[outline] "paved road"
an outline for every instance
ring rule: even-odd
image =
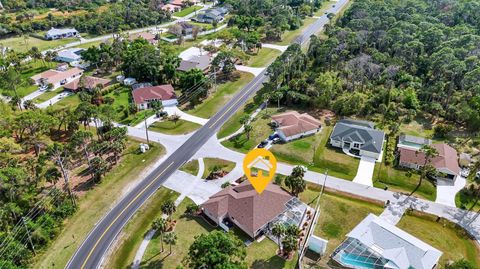
[[[127,222],[149,197],[153,195],[158,188],[184,163],[190,159],[218,130],[247,100],[261,88],[262,84],[267,78],[265,70],[257,76],[245,87],[241,90],[201,128],[173,153],[149,175],[128,194],[101,219],[90,233],[66,266],[69,269],[82,269],[86,268],[90,269],[97,268],[101,265],[103,257]],[[323,15],[321,19],[324,23],[320,24],[316,23],[312,24],[296,42],[303,44],[312,33],[321,29],[326,22]],[[346,4],[349,0],[341,0],[336,3],[335,9]]]

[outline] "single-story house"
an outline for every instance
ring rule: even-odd
[[[202,23],[213,23],[214,21],[218,23],[219,22],[223,21],[226,14],[228,14],[228,9],[227,9],[223,7],[219,7],[221,8],[217,8],[209,9],[204,12],[197,15],[197,16],[191,19],[195,21]]]
[[[334,251],[331,257],[338,263],[344,267],[349,268],[371,268],[404,269],[434,269],[443,253],[437,249],[400,229],[387,221],[373,214],[369,214],[366,218],[361,221],[355,228],[346,235],[347,239]]]
[[[79,78],[83,73],[85,71],[79,68],[75,67],[63,71],[56,69],[57,70],[52,69],[48,70],[36,75],[32,76],[31,78],[35,84],[40,86],[44,85],[53,84],[54,89],[59,87],[71,81]]]
[[[249,181],[245,181],[236,186],[230,186],[213,195],[205,202],[201,206],[203,213],[214,222],[227,231],[229,222],[234,224],[252,238],[255,238],[268,232],[270,222],[276,220],[279,215],[288,210],[287,203],[294,198],[294,197],[277,185],[270,183],[260,196]]]
[[[80,78],[72,81],[64,85],[64,89],[69,90],[73,92],[77,92],[80,88],[84,88],[90,90],[100,85],[102,89],[103,88],[107,86],[111,83],[111,80],[90,76],[85,76],[83,80],[84,80],[84,85],[82,86],[80,84],[81,79]]]
[[[456,150],[447,144],[443,143],[438,144],[433,144],[430,146],[437,150],[438,156],[434,157],[430,160],[430,164],[435,167],[438,172],[445,175],[439,177],[452,180],[460,173],[460,168],[458,162],[458,154]],[[425,153],[420,150],[411,149],[403,148],[399,148],[399,166],[403,167],[417,170],[426,164],[426,157]]]
[[[399,140],[397,146],[399,148],[415,149],[419,149],[421,148],[425,145],[430,145],[432,144],[432,140],[421,137],[414,136],[410,135],[402,134],[399,136]]]
[[[79,32],[76,29],[72,28],[58,29],[53,27],[45,33],[45,39],[50,40],[60,39],[65,38],[73,37],[77,37],[79,36]]]
[[[276,131],[279,136],[283,141],[287,142],[296,139],[315,134],[321,130],[321,122],[313,117],[306,113],[301,114],[296,111],[292,111],[272,116],[272,122],[276,127]]]
[[[180,35],[180,31],[181,31],[181,35],[185,36],[190,35],[193,33],[194,28],[199,28],[198,26],[190,24],[190,23],[182,21],[183,22],[178,22],[177,24],[173,25],[170,26],[168,31],[172,34],[177,36]]]
[[[174,0],[170,1],[170,4],[180,7],[184,7],[187,6],[187,1],[190,4],[195,4],[199,2],[200,1],[194,0]]]
[[[211,62],[211,57],[208,55],[202,55],[198,56],[194,56],[192,57],[188,60],[182,60],[177,70],[182,71],[188,71],[195,68],[198,69],[202,70],[204,72],[208,72]]]
[[[385,136],[384,131],[376,130],[372,122],[347,119],[344,119],[337,122],[330,136],[330,144],[334,147],[341,148],[354,155],[370,157],[378,160],[381,156]]]
[[[156,35],[153,34],[148,32],[141,32],[139,33],[134,33],[129,36],[129,40],[131,41],[140,38],[142,38],[146,40],[150,43],[154,45],[156,45],[158,42],[157,38],[156,40]]]
[[[166,4],[161,7],[162,10],[172,12],[170,13],[176,12],[181,10],[181,7],[177,5],[170,4]]]
[[[74,62],[80,61],[82,59],[81,54],[82,50],[83,51],[85,50],[82,48],[71,48],[67,49],[59,51],[55,59],[58,61],[69,63]]]
[[[137,88],[132,92],[135,105],[137,106],[139,110],[149,109],[150,102],[155,101],[161,101],[163,106],[174,106],[178,104],[178,103],[174,89],[169,83],[164,85],[152,86]]]

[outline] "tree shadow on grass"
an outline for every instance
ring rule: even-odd
[[[257,269],[263,269],[280,268],[284,268],[286,263],[285,259],[282,258],[276,255],[273,256],[267,259],[261,259],[255,260],[252,264],[250,268]]]

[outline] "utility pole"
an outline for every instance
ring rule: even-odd
[[[30,232],[27,225],[26,224],[25,218],[23,216],[22,219],[22,223],[23,223],[26,230],[29,241],[30,244],[33,252],[36,257],[36,254],[35,247],[34,247]]]
[[[216,92],[217,88],[217,80],[216,73],[216,69],[214,66],[213,70],[214,72],[213,76],[214,74],[214,92]]]
[[[145,112],[144,124],[145,122],[145,128],[146,134],[147,144],[149,144],[148,128],[147,121],[147,115]]]

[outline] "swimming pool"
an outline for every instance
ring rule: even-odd
[[[349,266],[356,268],[366,268],[371,269],[375,268],[375,259],[360,256],[350,253],[342,252],[340,255],[340,260],[344,265]]]

